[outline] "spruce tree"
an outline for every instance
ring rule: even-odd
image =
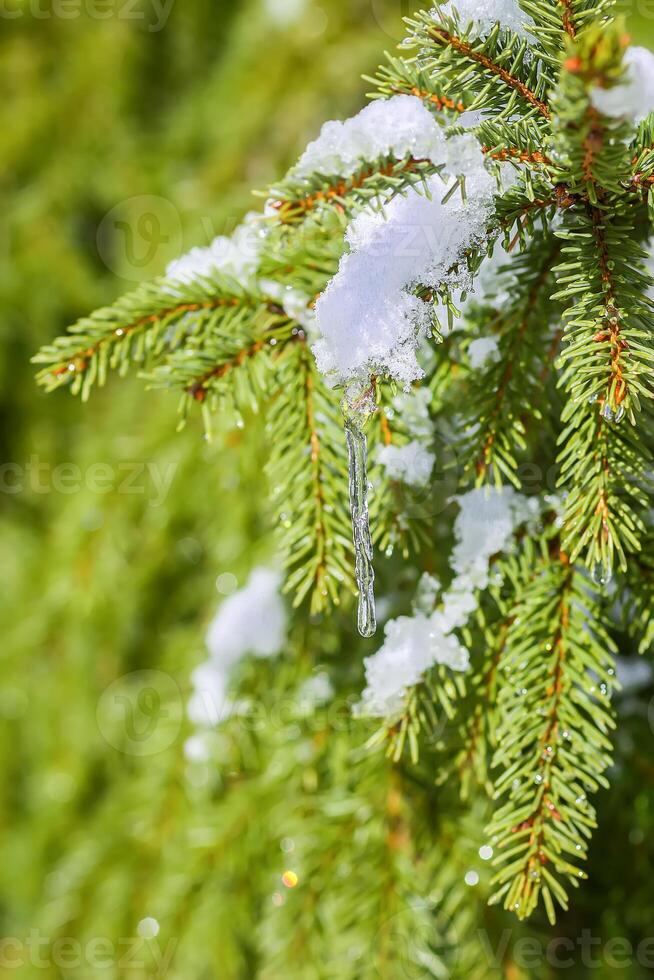
[[[234,235],[172,262],[164,275],[83,319],[38,355],[41,384],[89,398],[92,389],[135,366],[151,385],[178,391],[183,419],[199,408],[208,438],[229,419],[266,457],[266,480],[290,616],[279,602],[277,570],[255,571],[246,589],[226,599],[208,636],[210,659],[194,676],[185,755],[191,768],[210,766],[210,784],[178,802],[189,814],[173,827],[157,915],[182,942],[180,977],[208,969],[201,938],[210,920],[232,976],[499,976],[509,969],[512,949],[480,963],[478,923],[494,938],[511,917],[556,923],[584,893],[598,791],[608,787],[615,727],[616,655],[650,650],[652,278],[648,266],[654,156],[648,87],[654,85],[654,56],[632,47],[610,4],[522,0],[477,10],[465,2],[429,9],[409,19],[400,57],[389,57],[373,80],[373,103],[350,121],[329,125]],[[140,771],[139,792],[110,796],[106,819],[125,821],[125,850],[135,832],[155,863],[174,756],[164,753]],[[118,865],[83,928],[98,935],[105,907],[130,886],[127,869]],[[82,847],[71,858],[73,871],[91,882]],[[267,814],[265,831],[248,840],[251,814]],[[230,904],[240,889],[252,896],[252,907]],[[374,640],[376,618],[385,620],[385,637]]]

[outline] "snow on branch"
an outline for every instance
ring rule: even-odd
[[[435,289],[441,286],[446,275],[467,249],[484,246],[486,228],[491,215],[495,182],[483,167],[479,150],[479,166],[466,180],[467,200],[452,195],[444,202],[448,186],[437,174],[428,181],[429,199],[415,189],[393,199],[382,213],[369,210],[361,213],[351,223],[346,236],[350,250],[342,258],[338,272],[316,305],[317,326],[321,336],[314,348],[319,368],[336,382],[343,383],[366,374],[388,374],[404,386],[423,376],[416,355],[420,343],[431,327],[429,304],[415,294],[418,286]],[[448,285],[457,285],[450,275]]]
[[[489,585],[491,558],[511,547],[516,530],[536,516],[539,507],[538,500],[524,497],[508,486],[501,489],[479,488],[454,498],[460,509],[454,525],[456,541],[451,557],[451,566],[455,574],[449,588],[442,596],[438,608],[430,613],[421,607],[412,617],[401,617],[386,624],[385,640],[380,650],[365,661],[367,687],[363,692],[358,711],[360,715],[389,718],[401,711],[408,691],[417,684],[431,667],[442,664],[456,671],[467,671],[469,664],[469,652],[454,632],[465,626],[478,604],[477,593]]]

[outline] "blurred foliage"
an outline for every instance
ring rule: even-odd
[[[348,115],[362,104],[365,87],[360,78],[401,35],[400,17],[418,6],[401,0],[324,0],[302,4],[278,0],[177,0],[159,31],[155,3],[115,4],[112,16],[93,16],[102,3],[67,4],[79,17],[33,16],[43,5],[6,1],[0,39],[0,200],[0,291],[2,456],[0,614],[3,623],[0,750],[1,770],[0,906],[4,936],[25,938],[36,928],[51,944],[28,954],[20,975],[206,978],[425,977],[405,962],[402,942],[422,943],[402,910],[401,897],[446,894],[460,976],[546,977],[551,966],[523,967],[513,953],[520,936],[551,940],[545,924],[513,930],[497,965],[468,958],[475,945],[475,910],[461,917],[463,880],[484,815],[472,827],[456,825],[456,808],[438,818],[444,844],[455,836],[463,854],[457,883],[440,880],[437,853],[420,862],[421,882],[408,881],[403,821],[413,804],[409,786],[403,798],[386,769],[376,776],[363,758],[351,801],[332,774],[346,769],[346,738],[329,719],[290,711],[271,731],[225,733],[226,772],[186,771],[180,710],[193,666],[201,660],[204,627],[216,604],[215,576],[232,571],[242,583],[251,564],[271,554],[270,523],[261,482],[261,432],[251,428],[246,453],[239,430],[204,443],[199,422],[175,437],[176,405],[166,394],[144,395],[138,381],[112,383],[83,406],[63,392],[48,398],[33,386],[30,354],[80,316],[162,269],[169,258],[232,228],[252,203],[250,189],[280,177],[325,118]],[[557,935],[642,938],[651,935],[654,795],[649,721],[638,708],[624,722],[612,790],[600,804],[600,828],[591,857],[593,878]],[[144,967],[109,956],[106,970],[75,964],[62,945],[56,966],[47,951],[59,936],[84,941],[138,936],[137,924],[148,915],[162,923],[155,952],[165,953],[174,938],[174,959],[165,971],[150,948]],[[293,692],[316,663],[329,662],[342,674],[341,692],[356,688],[359,658],[346,610],[339,635],[349,663],[338,657],[337,628],[293,638],[299,662],[279,665],[274,687]],[[144,680],[169,706],[158,753],[141,757],[125,744],[110,692],[128,697]],[[277,897],[287,840],[293,840],[312,889]],[[631,20],[638,41],[654,34],[654,12],[643,8]],[[606,956],[598,968],[576,963],[575,975],[615,976]],[[487,942],[499,949],[505,920],[496,912]],[[5,947],[0,975],[13,975],[16,946]],[[243,685],[268,690],[265,677],[250,678],[245,665]],[[87,486],[105,464],[102,494]],[[652,971],[633,967],[621,975],[639,977]]]

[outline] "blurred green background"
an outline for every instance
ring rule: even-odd
[[[156,884],[160,849],[171,846],[165,829],[173,806],[193,808],[193,800],[170,801],[171,776],[184,764],[178,718],[171,718],[171,747],[145,760],[116,751],[110,720],[103,717],[103,694],[118,679],[137,670],[161,671],[185,690],[192,667],[203,658],[203,630],[218,601],[216,576],[229,571],[242,583],[252,562],[270,553],[269,529],[256,435],[247,453],[240,452],[239,433],[205,444],[198,420],[177,436],[175,397],[145,392],[139,380],[114,381],[84,406],[63,392],[47,397],[34,386],[30,356],[77,318],[163,270],[170,257],[231,230],[255,201],[250,192],[280,177],[325,119],[345,116],[361,107],[368,86],[361,79],[402,36],[401,18],[417,5],[397,0],[175,0],[166,3],[89,0],[63,0],[59,3],[4,1],[0,18],[0,198],[0,346],[2,457],[0,506],[1,762],[0,909],[4,936],[25,937],[35,927],[52,936],[81,919],[89,936],[132,935],[145,910],[141,894],[169,889],[171,915],[184,915],[176,881]],[[185,948],[178,977],[249,976],[247,957],[226,941],[219,954],[228,965],[221,975]],[[642,44],[654,35],[654,12],[643,3],[626,11],[633,36]],[[94,976],[93,971],[30,965],[19,971],[26,976]],[[9,952],[0,965],[0,975],[16,975]],[[142,976],[127,966],[101,975]],[[202,924],[212,921],[209,903]]]

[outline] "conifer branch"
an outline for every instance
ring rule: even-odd
[[[478,485],[492,478],[498,486],[507,480],[520,489],[517,453],[526,449],[526,430],[530,419],[544,419],[538,405],[541,400],[543,372],[549,349],[543,346],[543,335],[558,309],[550,300],[552,285],[552,269],[560,252],[560,243],[537,234],[521,257],[512,264],[511,273],[519,285],[519,301],[497,312],[488,309],[480,315],[498,342],[498,358],[491,358],[488,366],[472,374],[466,416],[468,427],[474,427],[473,434],[464,440],[462,451],[468,470],[474,468]],[[509,290],[514,280],[509,277]]]
[[[572,486],[567,505],[564,545],[574,560],[585,551],[589,567],[604,566],[607,575],[616,554],[622,567],[626,567],[626,552],[638,550],[642,525],[637,514],[645,499],[639,486],[647,453],[636,425],[637,414],[652,397],[651,368],[654,356],[651,345],[651,302],[646,298],[649,287],[636,237],[634,211],[628,212],[622,187],[630,166],[626,140],[627,124],[602,116],[590,102],[589,90],[599,77],[618,77],[625,43],[618,30],[604,30],[597,24],[569,48],[555,101],[554,133],[561,163],[561,176],[574,193],[573,203],[563,217],[564,262],[555,270],[560,287],[556,297],[569,304],[566,313],[566,343],[561,359],[564,369],[562,380],[570,399],[562,417],[566,426],[560,437],[562,484]],[[634,427],[628,435],[619,432],[618,425],[623,417]]]
[[[425,546],[425,565],[449,581],[444,557],[454,522],[450,586],[429,585],[414,601],[414,613],[389,629],[374,670],[367,660],[363,709],[382,691],[379,730],[370,738],[400,767],[384,793],[378,763],[364,767],[380,810],[372,818],[375,860],[394,864],[378,881],[375,915],[386,916],[402,881],[400,865],[417,866],[434,833],[415,846],[404,797],[416,787],[431,806],[435,780],[447,793],[446,773],[458,772],[462,795],[474,802],[484,789],[501,802],[489,826],[497,865],[495,900],[525,919],[542,901],[551,920],[580,879],[595,816],[586,796],[604,785],[611,755],[613,648],[604,624],[609,614],[581,564],[585,560],[600,587],[616,562],[624,572],[626,623],[612,610],[612,628],[644,652],[652,645],[651,483],[654,287],[643,248],[654,211],[654,115],[636,128],[605,91],[624,83],[625,34],[607,5],[589,0],[520,0],[513,31],[485,16],[474,22],[440,6],[409,21],[414,58],[389,59],[376,78],[375,107],[330,132],[345,133],[342,154],[329,132],[270,192],[242,286],[220,272],[185,283],[160,278],[79,323],[37,356],[47,389],[67,385],[84,397],[112,368],[145,367],[154,383],[179,390],[183,409],[200,404],[207,423],[224,408],[262,410],[270,449],[266,468],[286,575],[285,589],[317,616],[355,591],[352,528],[347,511],[347,458],[339,396],[319,374],[311,349],[315,322],[318,359],[337,384],[371,382],[379,409],[368,422],[372,534],[361,532],[367,509],[354,513],[358,550],[369,560],[370,539],[389,556]],[[464,456],[464,481],[498,486],[461,495],[456,521],[440,514],[451,493],[436,476],[414,496],[407,485],[420,471],[413,449],[431,457],[437,414],[458,433],[453,437]],[[541,491],[538,506],[505,484],[521,489],[520,464],[538,434],[541,473],[558,461],[565,513]],[[314,814],[327,802],[345,835],[356,836],[360,797],[342,783],[313,802]],[[298,933],[300,972],[315,922],[316,887],[325,857],[311,844],[307,849],[309,897]],[[413,431],[386,380],[413,383],[424,366],[429,397]],[[497,302],[481,277],[481,300],[470,295],[483,262],[500,236],[510,256],[500,276]],[[440,337],[441,311],[455,327],[455,298],[461,294],[463,331],[452,330],[436,352],[422,342]],[[378,447],[400,451],[412,442],[401,481],[378,453]],[[334,733],[320,731],[321,766],[334,746],[339,773],[347,756]],[[476,363],[471,344],[496,339],[496,362]],[[365,497],[364,440],[360,432],[354,487]],[[378,961],[397,973],[396,953],[388,942]],[[425,233],[413,253],[401,238],[407,229]],[[212,250],[182,265],[206,269]],[[441,878],[459,897],[448,860]],[[425,749],[438,766],[436,780],[424,761]],[[339,837],[325,851],[329,863],[343,842]],[[460,174],[452,150],[462,133]],[[338,678],[351,694],[350,666]],[[255,748],[267,762],[273,757],[264,742]]]
[[[472,710],[464,725],[462,734],[463,746],[454,763],[460,785],[461,799],[470,800],[476,786],[484,788],[488,795],[492,795],[492,785],[489,776],[491,754],[496,743],[495,727],[497,713],[495,709],[498,671],[514,617],[510,616],[500,623],[484,624],[484,638],[486,646],[486,656],[481,670],[476,672],[470,683]]]
[[[441,28],[433,28],[426,34],[435,42],[450,48],[468,60],[480,65],[484,72],[497,78],[507,86],[516,92],[540,113],[545,119],[549,119],[550,111],[545,102],[538,98],[534,92],[526,84],[504,67],[485,54],[483,50],[479,50],[464,39],[456,36]]]
[[[550,921],[555,921],[555,903],[567,908],[566,883],[576,886],[586,876],[577,863],[586,857],[588,839],[596,817],[586,795],[607,784],[604,774],[612,756],[608,735],[614,725],[610,708],[610,695],[615,682],[610,652],[613,647],[601,624],[599,608],[584,579],[563,553],[554,556],[525,587],[515,606],[515,619],[509,631],[500,672],[502,681],[498,699],[500,718],[494,764],[502,769],[496,780],[496,794],[505,800],[488,827],[496,848],[498,890],[493,897],[523,918],[531,914],[542,896]]]
[[[387,53],[385,64],[380,67],[376,77],[365,78],[376,86],[375,97],[382,96],[388,98],[395,95],[412,95],[418,98],[429,108],[439,114],[450,112],[455,116],[464,112],[470,106],[461,98],[455,100],[443,95],[434,84],[434,81],[430,74],[422,70],[415,60],[409,60],[393,57]],[[474,100],[474,95],[470,93],[469,104]]]
[[[296,606],[309,594],[313,613],[324,611],[331,603],[338,604],[343,590],[353,590],[352,571],[352,540],[346,501],[340,477],[345,465],[346,454],[338,402],[325,386],[317,371],[307,344],[301,341],[287,346],[275,360],[274,375],[275,394],[267,414],[267,430],[271,436],[271,454],[267,469],[274,505],[278,516],[279,546],[288,570],[286,590],[294,593]]]
[[[468,37],[462,29],[464,25],[455,17],[451,17],[439,10],[440,23],[436,23],[432,12],[425,12],[408,21],[411,31],[409,45],[419,50],[415,63],[428,77],[437,78],[442,94],[455,103],[460,100],[470,108],[494,109],[504,118],[516,113],[549,121],[550,109],[546,99],[546,92],[551,83],[549,70],[539,57],[540,52],[518,36],[497,26],[485,37]],[[469,92],[474,89],[474,100],[470,103]]]
[[[371,382],[375,390],[378,408],[369,427],[368,436],[370,479],[374,489],[369,502],[373,542],[380,552],[389,556],[398,551],[406,558],[412,553],[418,553],[430,540],[431,505],[431,487],[413,488],[395,479],[390,478],[377,459],[377,452],[381,446],[404,446],[412,439],[400,414],[392,408],[392,393],[390,386],[382,384],[379,378],[373,377]]]
[[[116,369],[124,375],[133,362],[148,368],[191,339],[197,346],[216,330],[228,335],[239,331],[244,319],[273,321],[285,318],[279,305],[269,300],[249,294],[234,281],[219,277],[214,280],[199,280],[190,284],[170,283],[164,278],[142,286],[119,299],[113,306],[101,309],[71,327],[68,334],[42,349],[34,358],[34,362],[47,365],[38,373],[37,380],[49,391],[68,384],[73,394],[80,393],[86,401],[94,384],[104,385],[109,370]]]
[[[334,177],[316,178],[320,188],[306,193],[306,181],[289,180],[286,186],[282,185],[272,190],[272,207],[276,210],[281,223],[290,225],[303,220],[307,213],[323,205],[330,205],[342,213],[348,213],[356,206],[362,207],[385,197],[390,193],[401,193],[410,187],[423,182],[437,170],[429,161],[409,157],[403,160],[385,159],[375,164],[367,164],[356,174],[348,178]]]
[[[654,650],[654,619],[650,612],[654,606],[654,535],[650,529],[643,543],[642,553],[630,560],[627,576],[628,589],[623,611],[622,623],[625,630],[635,643],[639,654],[643,656],[650,656]]]
[[[566,34],[574,41],[576,37],[576,29],[574,21],[574,16],[572,0],[559,0],[562,10],[563,27]]]

